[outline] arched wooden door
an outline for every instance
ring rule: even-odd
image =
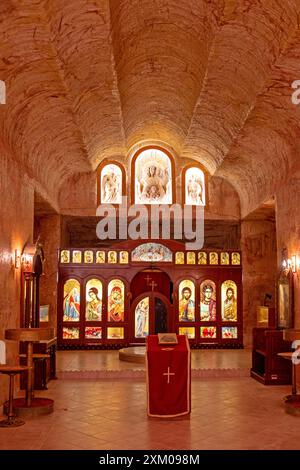
[[[140,342],[144,342],[146,337],[150,334],[155,334],[173,331],[174,326],[173,311],[173,307],[165,296],[158,292],[154,291],[148,291],[138,296],[131,305],[131,341],[136,343]]]

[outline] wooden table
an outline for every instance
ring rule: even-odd
[[[34,407],[35,409],[35,414],[39,414],[38,411],[39,406],[38,399],[33,399],[33,343],[38,342],[42,340],[48,340],[52,339],[55,335],[54,328],[18,328],[16,329],[9,329],[5,330],[5,339],[9,340],[22,341],[27,342],[27,353],[26,351],[27,360],[28,376],[26,394],[26,408],[28,409]],[[49,409],[51,409],[51,401],[53,409],[53,401],[48,399],[43,399],[41,402],[41,406],[44,408],[49,405]],[[22,408],[22,401],[18,400],[20,401],[20,408]],[[47,406],[47,400],[49,401]],[[17,401],[15,399],[14,403]]]

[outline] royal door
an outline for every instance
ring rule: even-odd
[[[155,334],[173,331],[174,327],[173,314],[173,307],[166,296],[156,291],[150,291],[142,294],[137,297],[132,304],[131,311],[131,320],[132,330],[131,339],[133,343],[145,342],[145,338],[150,334]]]

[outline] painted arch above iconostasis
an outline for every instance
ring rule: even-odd
[[[197,162],[187,164],[182,167],[174,157],[168,150],[158,147],[144,147],[135,152],[131,160],[130,168],[123,163],[110,160],[106,160],[102,161],[97,170],[97,200],[98,204],[112,204],[117,205],[121,204],[122,196],[127,196],[128,200],[132,204],[142,204],[146,205],[165,204],[170,205],[174,203],[185,204],[195,206],[206,206],[208,198],[207,193],[207,185],[208,175],[204,168]],[[178,195],[178,185],[181,190]]]
[[[125,159],[120,157],[102,160],[96,171],[79,175],[66,181],[64,188],[61,192],[59,202],[61,210],[65,215],[80,216],[95,216],[96,208],[101,204],[106,203],[113,204],[117,207],[120,203],[122,196],[127,196],[127,204],[173,204],[173,203],[205,206],[205,218],[236,220],[240,220],[240,204],[239,197],[232,185],[223,178],[208,174],[206,170],[198,161],[179,157],[162,147],[142,147]]]

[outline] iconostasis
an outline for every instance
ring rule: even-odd
[[[162,332],[174,332],[187,335],[190,341],[191,347],[210,347],[237,348],[242,347],[242,274],[241,255],[239,251],[204,250],[198,251],[183,251],[184,245],[176,241],[148,242],[126,241],[115,249],[100,250],[92,249],[63,249],[59,251],[58,320],[58,347],[68,349],[117,348],[132,344],[144,343],[147,335]]]

